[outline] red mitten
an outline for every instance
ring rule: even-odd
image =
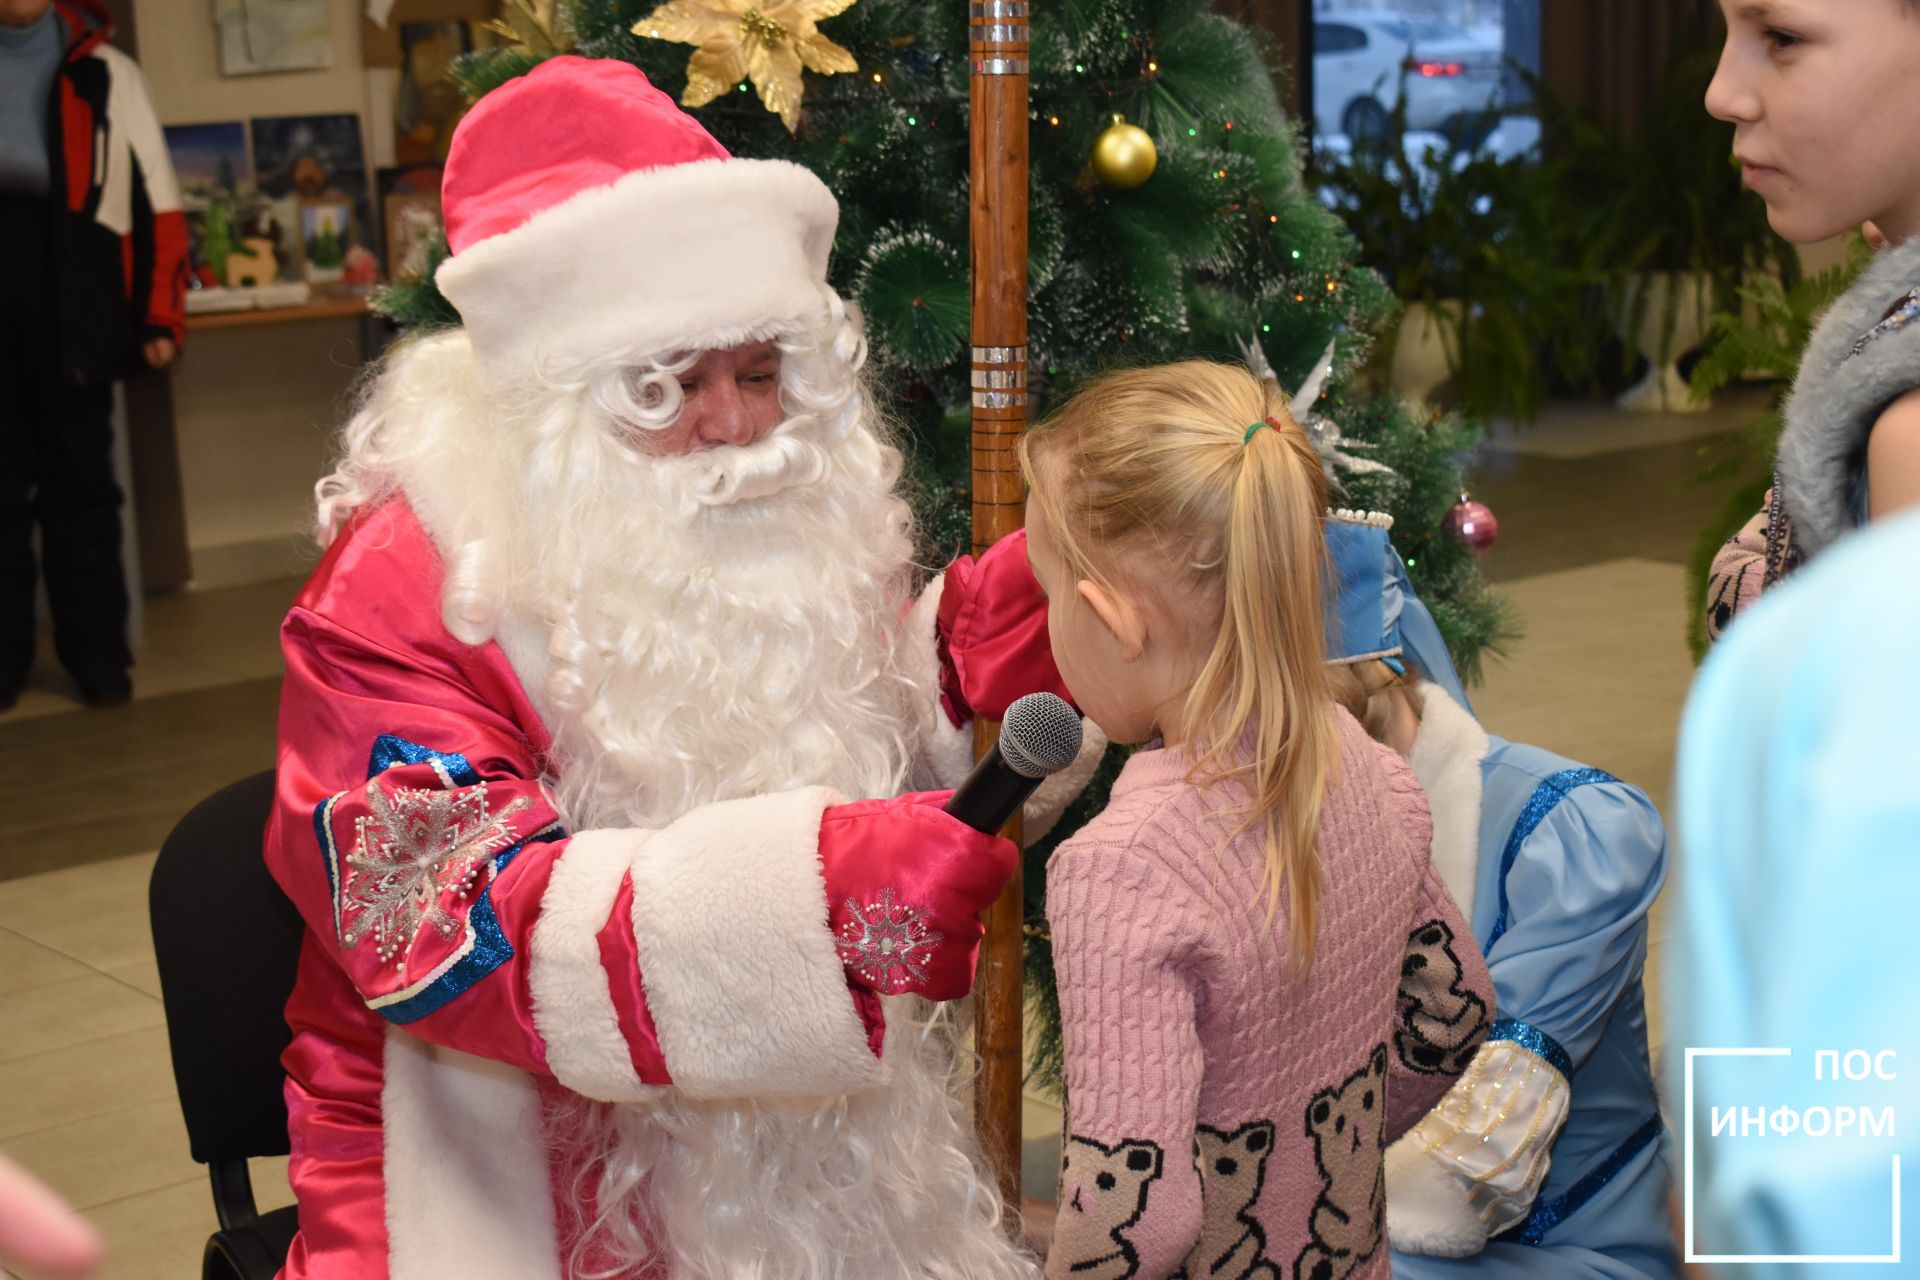
[[[961,726],[978,715],[1001,720],[1011,702],[1028,693],[1045,691],[1069,698],[1053,658],[1047,627],[1047,602],[1027,562],[1027,534],[1023,528],[1001,539],[978,558],[961,557],[947,569],[936,622],[943,706],[952,724]]]
[[[983,928],[979,915],[994,902],[1017,867],[1018,852],[1009,840],[975,831],[942,810],[951,792],[929,792],[831,807],[822,815],[820,850],[831,927],[851,984],[884,994],[910,992],[932,1000],[959,999],[970,992]]]

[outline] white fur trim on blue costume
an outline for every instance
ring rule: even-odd
[[[633,829],[588,831],[575,835],[555,862],[532,937],[529,977],[533,1022],[545,1043],[549,1067],[558,1081],[572,1091],[600,1101],[625,1102],[643,1099],[655,1088],[643,1083],[632,1065],[631,1051],[619,1023],[597,937],[610,919],[614,903],[633,859],[654,833]]]
[[[707,1098],[820,1096],[854,1092],[880,1084],[885,1076],[854,1005],[829,926],[818,848],[821,816],[839,798],[823,787],[703,805],[657,833],[632,861],[634,927],[648,1003],[671,1078],[688,1095]]]
[[[811,325],[827,315],[826,265],[837,221],[837,203],[820,179],[800,165],[778,160],[713,159],[638,171],[543,210],[518,227],[467,247],[440,266],[435,282],[460,313],[485,376],[496,389],[518,387],[543,376],[566,377],[625,351],[637,355],[726,347]]]
[[[1465,919],[1473,919],[1480,852],[1479,839],[1484,781],[1481,768],[1490,747],[1489,736],[1476,720],[1438,685],[1423,680],[1418,687],[1423,707],[1421,721],[1408,762],[1428,799],[1433,821],[1432,862]]]
[[[518,1069],[422,1041],[400,1028],[388,1028],[384,1046],[382,1112],[390,1280],[561,1280],[559,1250],[538,1094],[531,1077]],[[379,1273],[378,1262],[369,1259],[369,1271]]]

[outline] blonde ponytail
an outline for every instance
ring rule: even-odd
[[[1274,393],[1242,368],[1197,361],[1120,373],[1093,386],[1022,440],[1019,455],[1043,518],[1074,575],[1110,584],[1100,565],[1148,555],[1154,568],[1182,578],[1191,598],[1216,601],[1218,630],[1183,708],[1180,738],[1203,747],[1193,773],[1198,783],[1238,778],[1253,796],[1234,835],[1259,825],[1266,850],[1263,890],[1270,922],[1284,892],[1289,926],[1289,963],[1297,977],[1310,971],[1321,890],[1317,835],[1323,796],[1339,751],[1329,710],[1321,600],[1326,557],[1321,521],[1327,506],[1326,480],[1315,451]]]

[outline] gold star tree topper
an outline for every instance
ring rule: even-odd
[[[856,0],[670,0],[633,25],[634,34],[696,45],[687,67],[688,84],[680,100],[686,107],[699,107],[715,100],[743,80],[750,80],[765,107],[778,115],[791,133],[796,128],[803,92],[802,69],[825,75],[858,70],[853,54],[818,32],[815,23],[849,9]]]

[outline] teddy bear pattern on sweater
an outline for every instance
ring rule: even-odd
[[[1378,1044],[1365,1064],[1337,1085],[1315,1093],[1305,1111],[1305,1131],[1314,1141],[1316,1165],[1324,1186],[1310,1213],[1311,1239],[1294,1263],[1293,1280],[1341,1280],[1379,1248],[1384,1207],[1385,1096],[1388,1048]],[[1275,1133],[1274,1123],[1259,1119],[1229,1131],[1203,1125],[1197,1130],[1193,1157],[1204,1187],[1202,1235],[1174,1280],[1282,1280],[1283,1273],[1265,1254],[1265,1233],[1250,1212],[1260,1196]],[[1090,1280],[1126,1280],[1138,1272],[1139,1254],[1122,1233],[1139,1220],[1164,1164],[1159,1146],[1149,1141],[1128,1138],[1110,1145],[1070,1136],[1063,1151],[1062,1176],[1074,1174],[1071,1207],[1104,1232],[1099,1252],[1070,1260],[1072,1275]]]
[[[1305,1127],[1314,1144],[1316,1162],[1324,1184],[1310,1216],[1311,1239],[1294,1261],[1294,1280],[1342,1280],[1380,1247],[1384,1209],[1384,1159],[1386,1128],[1387,1049],[1384,1043],[1376,1046],[1366,1063],[1336,1086],[1319,1091],[1307,1105]]]
[[[1275,1133],[1273,1122],[1261,1120],[1246,1124],[1230,1132],[1204,1125],[1197,1130],[1195,1155],[1203,1186],[1204,1217],[1201,1236],[1180,1274],[1181,1280],[1280,1280],[1281,1272],[1265,1257],[1265,1233],[1250,1213],[1260,1194]]]
[[[1062,1185],[1066,1187],[1069,1172],[1074,1175],[1072,1199],[1066,1207],[1085,1215],[1092,1226],[1105,1231],[1100,1253],[1071,1260],[1072,1275],[1085,1280],[1123,1280],[1134,1275],[1140,1262],[1135,1247],[1120,1233],[1139,1219],[1146,1206],[1149,1186],[1162,1172],[1162,1152],[1156,1143],[1128,1138],[1110,1146],[1076,1136],[1069,1138],[1062,1155]]]
[[[1486,1003],[1462,986],[1463,968],[1452,947],[1454,936],[1447,923],[1434,918],[1411,932],[1402,968],[1400,995],[1403,1002],[1402,1027],[1395,1039],[1400,1059],[1409,1069],[1424,1074],[1460,1075],[1491,1027]]]

